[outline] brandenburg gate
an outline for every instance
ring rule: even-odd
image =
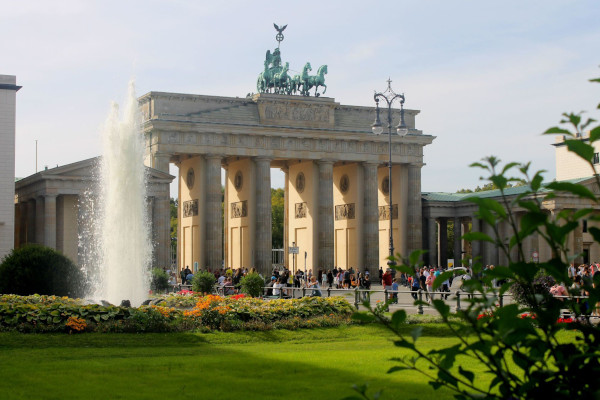
[[[371,126],[375,118],[375,108],[339,104],[333,98],[309,96],[310,63],[306,65],[301,76],[290,78],[279,60],[279,46],[273,53],[267,52],[265,71],[259,77],[257,88],[260,93],[240,98],[156,92],[150,92],[139,99],[147,150],[146,165],[168,173],[170,162],[178,167],[179,206],[178,258],[180,267],[220,269],[223,261],[226,268],[254,267],[265,276],[272,270],[271,217],[271,168],[280,168],[285,174],[284,248],[288,248],[294,241],[299,250],[299,262],[306,255],[306,268],[315,270],[337,267],[374,271],[387,264],[389,228],[388,136],[371,134]],[[424,147],[435,139],[415,128],[416,110],[404,110],[408,136],[392,136],[394,243],[398,252],[404,255],[413,250],[422,248],[421,180]],[[226,175],[223,195],[221,179],[222,167]],[[328,71],[323,65],[315,77],[321,76]],[[286,266],[291,269],[292,259],[290,254],[286,259]],[[285,76],[278,84],[276,75]]]

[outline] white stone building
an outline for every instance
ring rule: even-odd
[[[0,75],[0,260],[11,251],[14,246],[14,231],[15,159],[15,132],[16,110],[16,93],[21,87],[16,85],[16,77],[11,75]]]
[[[564,141],[565,137],[560,135],[555,137],[555,143],[552,145],[555,147],[556,167],[556,180],[558,181],[583,178],[589,177],[593,175],[593,171],[589,164],[573,152],[569,152],[567,147]],[[600,142],[596,142],[591,144],[594,148],[594,153],[593,162],[596,168],[600,168]],[[589,131],[583,134],[579,139],[585,143],[589,143]]]

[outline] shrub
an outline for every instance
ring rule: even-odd
[[[58,252],[48,247],[30,244],[14,250],[4,258],[0,266],[0,293],[26,295],[36,294],[80,297],[84,292],[84,276],[82,272],[70,259]]]
[[[205,293],[209,294],[212,293],[213,287],[216,281],[214,274],[204,271],[206,272],[198,272],[194,277],[192,281],[192,287],[193,291],[201,293]]]
[[[538,271],[533,280],[531,286],[525,285],[521,283],[517,282],[511,287],[510,291],[516,301],[523,305],[531,307],[536,306],[529,299],[537,298],[539,303],[546,302],[546,303],[552,299],[550,292],[550,288],[554,285],[556,281],[553,277],[548,275],[542,270]]]
[[[263,292],[264,282],[263,278],[257,273],[250,273],[242,278],[240,282],[241,284],[241,291],[247,294],[252,297],[257,297],[261,296]]]
[[[600,175],[594,155],[600,139],[600,126],[590,127],[596,121],[591,118],[584,119],[581,114],[565,113],[560,124],[570,124],[571,130],[553,126],[544,133],[563,135],[566,148],[587,163],[593,176],[592,187],[568,181],[553,182],[543,185],[541,171],[530,173],[530,164],[509,163],[503,166],[493,155],[471,165],[483,169],[488,175],[486,179],[500,190],[500,199],[481,197],[468,198],[479,207],[476,216],[490,228],[466,233],[462,239],[487,243],[499,248],[508,264],[487,270],[482,279],[467,279],[463,284],[469,292],[477,294],[464,302],[467,306],[456,313],[458,320],[451,320],[450,307],[441,300],[433,300],[432,304],[458,340],[458,344],[424,352],[418,342],[423,327],[418,327],[406,334],[406,310],[397,310],[389,319],[379,307],[371,308],[371,313],[357,313],[354,318],[363,321],[378,319],[397,335],[394,345],[405,350],[404,356],[393,358],[396,364],[388,372],[412,370],[425,375],[434,389],[445,387],[454,392],[456,399],[586,399],[599,398],[600,381],[588,378],[600,374],[600,330],[589,316],[600,307],[600,280],[597,276],[592,283],[584,280],[581,286],[568,289],[569,295],[558,300],[544,290],[554,282],[569,283],[568,270],[574,252],[569,239],[586,219],[596,223],[587,230],[596,243],[600,242],[599,216],[600,198],[595,194],[600,186]],[[539,263],[527,262],[524,246],[530,235],[535,235],[552,250],[551,259]],[[399,272],[413,273],[424,251],[415,251],[406,258],[393,265]],[[567,207],[551,215],[547,204],[554,204],[559,195],[569,198],[568,203],[577,205],[575,210]],[[503,305],[498,299],[514,285],[520,298],[518,303]],[[527,189],[516,196],[509,196],[506,190],[513,183],[523,183]],[[462,360],[476,360],[486,371],[481,374]],[[366,385],[354,386],[359,393],[356,399],[367,399]],[[452,273],[444,271],[434,282],[434,290]],[[473,275],[483,272],[482,263],[474,261]],[[506,282],[499,288],[492,284],[493,280]],[[563,310],[568,310],[570,318],[561,317]],[[499,229],[503,224],[508,228],[508,233]],[[517,217],[516,210],[526,210]],[[582,290],[587,299],[581,299]],[[565,336],[565,330],[574,331]]]
[[[151,289],[156,292],[162,292],[166,291],[169,287],[169,277],[163,269],[159,268],[152,269],[152,274]]]

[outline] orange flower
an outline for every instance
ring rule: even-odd
[[[85,329],[87,326],[85,319],[74,317],[70,316],[72,317],[69,317],[65,325],[66,327],[70,328],[70,330],[74,331],[79,332]]]

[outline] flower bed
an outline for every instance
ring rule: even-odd
[[[330,326],[348,323],[353,310],[351,306],[345,299],[337,297],[330,298],[310,297],[269,301],[241,296],[222,297],[212,295],[204,296],[193,295],[167,296],[156,305],[144,306],[133,308],[87,304],[80,300],[50,296],[26,296],[4,295],[0,297],[0,330],[15,330],[23,332],[66,332],[70,333],[85,332],[162,332],[196,330],[245,330],[294,329],[304,327]],[[168,304],[178,304],[178,307],[169,307]]]

